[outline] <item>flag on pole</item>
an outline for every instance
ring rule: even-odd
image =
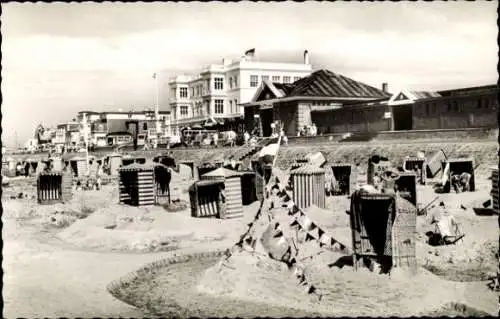
[[[253,57],[255,53],[255,48],[251,48],[253,49],[250,49],[245,52],[245,56],[251,56]]]
[[[152,77],[154,78],[152,79],[156,79],[157,75],[155,72]]]

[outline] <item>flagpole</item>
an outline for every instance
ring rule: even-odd
[[[86,169],[87,167],[86,175],[89,176],[90,174],[89,162],[88,143],[87,121],[87,118],[85,113],[83,113],[83,117],[82,121],[83,127],[84,140],[86,157]]]
[[[160,135],[160,131],[159,112],[159,77],[157,73],[154,74],[155,84],[155,121],[156,137],[154,141],[154,149],[156,149],[158,145],[158,140]]]

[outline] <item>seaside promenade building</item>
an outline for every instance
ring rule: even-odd
[[[90,133],[89,138],[90,142],[99,147],[121,144],[136,139],[141,146],[149,138],[156,135],[156,124],[155,115],[153,110],[146,110],[144,111],[132,111],[128,112],[118,111],[106,112],[80,111],[73,126],[76,125],[80,138],[80,142],[83,142],[83,129],[82,125],[84,116],[90,129]],[[161,132],[160,133],[160,139],[166,139],[171,135],[170,124],[170,111],[160,111],[159,116]],[[75,141],[67,137],[68,128],[64,125],[59,125],[58,130],[61,142],[65,135],[64,144]],[[75,131],[74,126],[71,130]]]
[[[305,50],[302,63],[287,63],[260,61],[256,58],[254,49],[246,52],[244,56],[236,62],[224,58],[221,64],[214,64],[207,66],[197,75],[181,75],[173,77],[169,80],[170,97],[169,102],[172,119],[172,134],[179,134],[182,127],[208,126],[215,124],[219,124],[226,129],[234,129],[243,128],[243,121],[244,109],[241,105],[250,102],[263,81],[270,81],[277,83],[290,84],[311,74],[312,68],[309,59],[309,53]]]
[[[317,70],[309,76],[291,84],[274,83],[270,81],[264,81],[259,87],[251,101],[244,105],[246,129],[250,131],[257,127],[263,136],[271,135],[270,124],[275,121],[282,121],[287,135],[296,136],[300,127],[316,125],[319,134],[342,133],[370,133],[386,131],[437,130],[476,128],[497,128],[498,85],[492,85],[436,91],[415,91],[403,90],[394,94],[389,93],[387,84],[383,83],[379,89],[327,70]]]

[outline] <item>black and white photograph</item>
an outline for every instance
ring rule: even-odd
[[[498,1],[293,1],[165,2],[4,2],[1,9],[2,271],[3,318],[113,318],[396,317],[428,316],[497,317],[500,311],[500,234],[498,36]]]

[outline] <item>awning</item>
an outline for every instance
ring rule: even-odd
[[[312,105],[311,108],[311,112],[315,112],[328,111],[337,110],[341,108],[341,107],[340,103],[339,105]]]
[[[273,104],[262,104],[264,105],[260,105],[259,109],[262,110],[271,109],[273,108]]]

